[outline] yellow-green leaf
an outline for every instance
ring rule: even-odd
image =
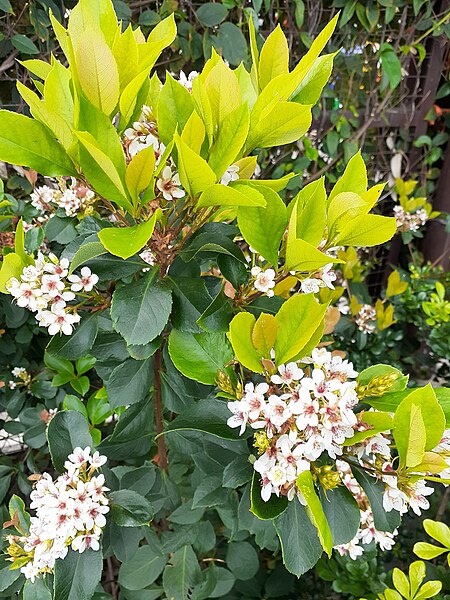
[[[242,206],[263,207],[267,204],[264,197],[256,188],[249,185],[231,185],[226,186],[221,184],[217,184],[206,189],[200,197],[199,201],[197,206]]]
[[[118,68],[113,54],[106,41],[99,31],[91,30],[83,32],[76,50],[76,62],[79,81],[83,92],[92,104],[100,109],[107,115],[111,114],[119,101],[120,88]]]
[[[373,246],[383,244],[392,238],[395,234],[397,229],[395,218],[369,214],[367,215],[360,215],[348,222],[334,240],[334,245],[355,246]]]
[[[250,131],[246,146],[245,154],[247,154],[255,148],[264,148],[287,144],[298,141],[308,130],[311,124],[312,117],[311,112],[311,107],[307,106],[303,106],[292,102],[279,102],[272,110],[272,111],[255,122],[252,115]]]
[[[408,283],[401,280],[399,271],[394,271],[389,275],[388,282],[386,292],[386,298],[393,297],[393,296],[402,294],[408,287]]]
[[[316,247],[322,242],[326,221],[326,192],[325,188],[324,177],[323,177],[303,187],[292,201],[293,208],[297,202],[297,214],[296,237],[301,239]]]
[[[315,299],[313,294],[294,295],[286,301],[281,307],[276,316],[278,324],[278,331],[275,346],[275,359],[277,365],[288,362],[291,358],[296,357],[301,350],[306,346],[323,321],[327,306],[319,304]]]
[[[144,247],[151,237],[157,220],[161,215],[161,211],[157,210],[153,215],[149,221],[131,227],[117,228],[104,228],[97,234],[105,249],[113,255],[126,259],[134,255]]]
[[[322,546],[329,558],[331,556],[333,545],[332,534],[319,498],[315,490],[312,475],[310,471],[305,471],[297,477],[296,484],[303,496],[307,504],[307,512],[310,519],[316,528],[318,533],[319,539]]]
[[[3,257],[3,260],[1,264],[0,277],[0,292],[6,294],[10,293],[6,290],[6,285],[12,277],[19,279],[20,275],[22,271],[25,266],[24,262],[18,254],[13,253],[9,253]]]
[[[195,110],[191,114],[185,125],[181,135],[182,141],[197,154],[200,154],[201,149],[205,136],[206,131],[205,126],[201,118]]]
[[[252,343],[254,347],[260,355],[261,357],[268,358],[270,357],[270,352],[274,346],[278,329],[278,322],[274,316],[266,313],[261,313],[254,326],[252,332]]]
[[[343,174],[333,188],[329,196],[328,201],[329,202],[338,194],[345,192],[352,192],[361,195],[367,191],[367,170],[360,151],[359,151],[349,161]]]
[[[145,148],[136,154],[128,165],[126,171],[126,182],[128,190],[133,199],[137,201],[139,194],[149,186],[153,178],[155,163],[155,155],[153,147],[149,147]]]
[[[240,363],[253,372],[260,373],[263,371],[260,354],[254,347],[252,339],[252,334],[256,321],[255,317],[251,313],[245,312],[241,312],[236,315],[231,322],[228,336],[233,348],[236,358]]]
[[[216,180],[216,176],[214,172],[205,160],[193,150],[187,146],[179,136],[176,136],[175,141],[178,153],[177,164],[181,183],[190,196],[194,197],[215,184]]]
[[[276,76],[288,73],[289,65],[289,50],[286,38],[280,26],[279,24],[267,38],[261,50],[259,62],[259,75],[260,87],[263,88]]]

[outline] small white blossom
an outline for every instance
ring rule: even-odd
[[[86,292],[90,292],[97,283],[99,278],[96,274],[93,274],[89,268],[85,266],[81,270],[81,277],[76,275],[72,275],[68,276],[68,280],[72,283],[71,288],[72,291],[77,292],[83,290]]]
[[[230,183],[239,179],[239,170],[240,170],[238,165],[232,164],[234,165],[230,165],[222,176],[219,182],[223,185],[227,185]]]
[[[266,294],[267,296],[272,297],[274,294],[273,289],[271,289],[275,287],[275,273],[274,269],[269,268],[264,271],[259,267],[256,266],[251,269],[251,273],[253,277],[255,277],[254,287],[258,290]]]
[[[185,196],[185,191],[181,188],[181,184],[180,179],[178,173],[173,174],[170,166],[167,166],[162,170],[160,178],[157,181],[156,185],[158,189],[162,192],[164,199],[169,201],[175,199],[181,198]]]

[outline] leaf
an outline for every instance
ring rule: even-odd
[[[245,206],[240,206],[238,210],[238,226],[246,242],[260,254],[272,265],[278,266],[278,252],[287,224],[287,211],[286,207],[278,194],[272,190],[261,185],[255,187],[264,197],[266,204],[264,208]]]
[[[408,283],[401,280],[399,271],[394,271],[389,275],[388,282],[386,292],[386,298],[389,298],[398,295],[402,294],[408,287]]]
[[[278,497],[274,494],[272,494],[267,502],[262,499],[261,494],[261,485],[259,475],[258,473],[254,472],[252,477],[250,502],[250,510],[258,519],[265,520],[270,520],[275,518],[286,510],[289,502],[286,496],[280,496]]]
[[[226,7],[221,4],[207,2],[200,6],[196,12],[196,16],[200,23],[206,27],[212,27],[222,22],[226,17],[228,13]]]
[[[4,256],[1,264],[0,279],[0,292],[5,294],[9,294],[6,286],[9,281],[13,277],[20,280],[20,276],[25,265],[20,257],[20,256],[12,252]]]
[[[437,557],[442,555],[443,553],[448,552],[448,548],[439,547],[429,543],[423,542],[419,542],[414,545],[413,550],[416,555],[420,558],[427,560],[431,560]]]
[[[360,511],[357,503],[350,491],[342,485],[334,489],[328,490],[325,494],[321,489],[320,496],[322,507],[324,512],[332,534],[334,546],[348,543],[354,538],[359,528],[360,522]]]
[[[200,333],[196,334],[184,332],[173,329],[170,334],[169,339],[169,353],[172,360],[177,369],[184,375],[201,383],[214,385],[219,372],[224,370],[226,365],[233,357],[230,345],[223,333]]]
[[[75,360],[85,355],[91,348],[96,338],[98,330],[98,316],[95,312],[90,315],[84,317],[76,327],[70,336],[60,335],[54,335],[46,349],[49,353],[57,355],[71,360]]]
[[[395,412],[393,433],[400,459],[400,464],[412,467],[420,463],[424,452],[432,450],[439,444],[445,429],[445,415],[430,384],[424,387],[411,392],[399,405]]]
[[[67,175],[76,176],[76,171],[72,162],[63,148],[55,139],[47,128],[37,121],[23,115],[0,109],[0,160],[13,164],[29,167],[41,174],[51,177]]]
[[[71,274],[79,267],[90,260],[97,257],[107,253],[102,243],[100,242],[89,242],[80,246],[80,247],[76,252],[73,257],[70,264],[69,274]]]
[[[243,104],[227,115],[221,123],[215,140],[211,148],[208,163],[218,177],[221,177],[229,166],[234,163],[235,159],[239,156],[241,150],[246,141],[249,129],[249,112],[247,104]]]
[[[122,564],[119,571],[119,582],[126,590],[142,590],[153,583],[163,571],[167,558],[162,553],[159,548],[148,545],[145,545],[140,547],[130,560]]]
[[[283,557],[283,562],[287,570],[298,577],[305,573],[309,570],[316,564],[322,553],[322,547],[318,538],[316,529],[308,517],[305,509],[300,503],[296,497],[295,499],[289,502],[286,510],[273,521],[280,541]]]
[[[11,42],[14,47],[22,53],[29,55],[39,54],[40,52],[39,48],[35,45],[33,41],[26,36],[21,34],[16,34],[11,37]]]
[[[196,586],[202,581],[201,572],[196,555],[190,545],[185,545],[175,552],[171,558],[169,564],[165,567],[163,575],[163,585],[166,596],[172,600],[185,600],[186,598],[193,597],[193,592]]]
[[[64,463],[67,459],[68,455],[72,453],[75,447],[79,447],[83,448],[92,447],[92,439],[89,430],[88,424],[85,417],[77,411],[59,411],[52,419],[49,424],[47,430],[47,439],[53,464],[58,471],[62,472],[64,468]]]
[[[275,344],[278,328],[278,323],[276,319],[273,315],[262,313],[257,320],[252,331],[252,343],[255,349],[259,352],[262,357],[266,358],[270,358],[270,353]]]
[[[33,583],[29,580],[26,581],[23,590],[23,600],[52,600],[52,596],[50,591],[42,578],[36,578]]]
[[[434,521],[430,519],[425,519],[423,522],[423,526],[427,534],[434,539],[450,550],[450,527],[446,524],[438,521]]]
[[[185,144],[179,136],[175,136],[175,141],[178,152],[178,158],[177,165],[182,186],[185,188],[189,195],[193,197],[210,188],[216,183],[216,176],[214,172],[204,159]]]
[[[161,90],[158,101],[158,134],[162,142],[166,145],[173,139],[175,132],[182,132],[194,109],[194,103],[190,92],[168,73],[164,84]]]
[[[261,90],[272,80],[279,75],[288,74],[289,66],[289,50],[286,38],[279,24],[278,25],[267,38],[260,52],[259,67],[259,77]]]
[[[292,201],[294,207],[297,202],[297,212],[296,237],[316,247],[322,242],[326,220],[326,195],[324,177],[323,177],[305,186]]]
[[[115,58],[104,37],[98,30],[89,29],[82,34],[78,41],[76,52],[76,63],[79,81],[82,89],[89,101],[107,115],[110,115],[118,103],[120,90],[119,81],[119,75]]]
[[[322,93],[322,91],[329,79],[333,68],[333,64],[335,53],[318,57],[310,68],[299,86],[296,90],[292,99],[293,101],[303,105],[313,105],[317,103]]]
[[[245,154],[256,148],[267,148],[275,146],[283,145],[298,141],[309,129],[312,120],[311,107],[297,104],[293,102],[279,102],[271,111],[256,123],[252,120],[249,134],[246,145]]]
[[[344,441],[343,446],[349,446],[361,443],[360,442],[377,434],[391,430],[393,426],[393,419],[388,412],[369,412],[365,412],[360,420],[371,427],[369,429],[361,431],[356,431],[353,437],[348,438]]]
[[[253,578],[259,570],[260,562],[258,554],[254,547],[247,541],[240,541],[238,542],[230,542],[228,545],[226,555],[226,562],[227,566],[236,578],[236,579],[246,581]]]
[[[386,75],[389,83],[390,89],[393,90],[399,85],[402,79],[402,70],[401,63],[394,50],[390,44],[384,43],[381,48],[380,59],[383,73]]]
[[[106,382],[106,388],[110,405],[113,409],[121,406],[125,406],[143,401],[149,396],[151,383],[153,378],[152,363],[152,359],[140,360],[128,359],[114,369]]]
[[[226,186],[221,184],[216,184],[209,187],[203,192],[198,201],[197,207],[208,206],[239,206],[262,207],[266,206],[266,201],[263,195],[254,186],[238,184],[233,186],[231,185]]]
[[[121,285],[117,287],[113,295],[111,310],[111,317],[114,329],[124,337],[128,344],[137,345],[147,344],[157,337],[163,330],[168,321],[172,307],[171,291],[158,278],[158,268],[156,266],[132,285]]]
[[[247,58],[247,42],[240,28],[233,23],[229,22],[225,22],[220,25],[216,36],[211,37],[214,48],[222,50],[222,55],[231,65],[236,66]]]
[[[331,556],[333,544],[332,534],[327,520],[318,496],[315,490],[312,475],[310,471],[305,471],[296,478],[296,484],[303,496],[307,504],[307,512],[311,521],[316,528],[318,533],[320,542],[323,548],[329,557]]]
[[[165,435],[171,432],[184,431],[198,431],[212,435],[219,438],[231,440],[240,440],[245,439],[248,435],[239,436],[239,430],[230,428],[227,424],[227,420],[232,414],[227,407],[226,402],[219,400],[207,398],[194,403],[182,412],[183,413],[170,422],[163,433]]]
[[[138,253],[145,246],[152,236],[157,219],[161,217],[161,210],[156,210],[152,217],[147,221],[131,227],[108,227],[103,229],[98,232],[98,236],[105,249],[111,254],[126,259]]]
[[[326,265],[332,262],[342,262],[342,261],[325,254],[309,243],[297,237],[298,209],[297,201],[293,207],[289,223],[286,251],[285,269],[303,272],[313,272]]]
[[[304,349],[323,320],[325,315],[327,306],[318,304],[314,298],[313,294],[304,295],[299,295],[293,296],[283,304],[276,316],[278,324],[278,331],[275,346],[275,357],[277,365],[283,364],[298,356],[300,352]]]
[[[111,513],[113,519],[116,524],[121,527],[133,527],[145,525],[149,523],[153,517],[154,513],[153,507],[145,497],[135,491],[127,489],[120,489],[109,494]]]
[[[375,528],[380,531],[387,531],[392,532],[397,528],[401,521],[401,516],[397,511],[393,510],[389,512],[385,511],[383,506],[384,484],[378,481],[369,475],[363,470],[356,467],[352,466],[353,475],[365,492],[369,500],[370,506],[373,512]]]
[[[383,244],[392,238],[396,232],[396,222],[394,218],[377,215],[370,214],[366,215],[361,215],[351,220],[340,232],[334,240],[334,244],[349,246],[373,246]]]
[[[88,549],[81,553],[69,549],[68,553],[63,560],[56,560],[54,570],[54,598],[58,600],[89,600],[91,599],[100,580],[103,566],[103,558],[101,550],[95,551]]]
[[[255,317],[251,313],[245,312],[241,312],[234,317],[230,324],[228,336],[233,347],[234,352],[238,361],[247,368],[256,373],[262,373],[263,369],[261,361],[263,357],[253,344],[253,332],[256,321]]]
[[[139,194],[148,188],[154,176],[155,158],[155,154],[153,146],[150,146],[139,151],[132,159],[128,165],[126,171],[126,182],[127,188],[132,198],[136,201],[139,199]],[[153,216],[157,213],[155,212]]]
[[[333,188],[328,198],[328,204],[337,195],[344,192],[352,192],[356,194],[361,195],[366,192],[368,183],[366,166],[359,150],[349,161],[342,175]]]
[[[112,200],[120,206],[132,211],[132,205],[127,195],[121,175],[117,169],[117,165],[98,145],[94,137],[89,132],[75,132],[76,137],[78,138],[81,144],[80,149],[80,164],[87,179],[98,193],[106,198]]]

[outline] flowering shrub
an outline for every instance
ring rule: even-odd
[[[24,593],[61,599],[98,597],[104,557],[126,600],[143,591],[176,599],[219,597],[256,576],[261,561],[254,544],[280,557],[289,571],[299,577],[333,549],[356,558],[373,539],[384,549],[391,548],[402,513],[427,509],[428,481],[448,483],[448,393],[430,388],[407,389],[408,378],[390,365],[375,365],[358,373],[342,355],[325,349],[323,339],[337,278],[335,264],[345,269],[356,249],[386,243],[397,231],[396,219],[372,213],[384,185],[369,186],[361,153],[353,154],[342,176],[329,191],[323,178],[307,183],[288,204],[284,191],[294,172],[276,180],[258,179],[256,150],[296,142],[311,125],[311,112],[331,71],[334,55],[320,55],[337,24],[335,17],[315,39],[306,55],[290,71],[288,43],[278,26],[259,51],[250,21],[251,67],[230,68],[214,50],[201,72],[160,81],[152,69],[162,51],[177,35],[173,16],[159,22],[146,39],[140,30],[120,28],[110,0],[80,1],[70,14],[67,30],[52,17],[53,27],[67,62],[24,61],[35,79],[38,94],[17,82],[33,118],[0,110],[0,159],[29,168],[47,179],[29,199],[38,214],[30,226],[17,221],[13,246],[4,249],[0,287],[19,307],[29,309],[52,337],[45,350],[45,373],[22,378],[19,389],[6,389],[5,398],[13,419],[40,418],[39,429],[24,441],[37,451],[26,467],[34,474],[42,470],[41,451],[48,447],[57,476],[43,475],[30,495],[34,515],[29,530],[23,501],[13,495],[6,529],[16,527],[20,536],[6,553],[20,569],[3,569],[13,593],[24,586]],[[358,327],[370,329],[373,313],[361,305]],[[37,399],[54,399],[53,413],[43,411]],[[228,542],[226,551],[215,542],[218,529]],[[108,458],[101,476],[93,474]]]

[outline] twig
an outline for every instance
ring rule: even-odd
[[[155,353],[153,365],[154,373],[154,408],[156,432],[157,436],[158,460],[158,464],[162,470],[166,471],[168,466],[167,450],[164,436],[160,435],[164,429],[161,378],[160,374],[162,365],[162,346]]]

